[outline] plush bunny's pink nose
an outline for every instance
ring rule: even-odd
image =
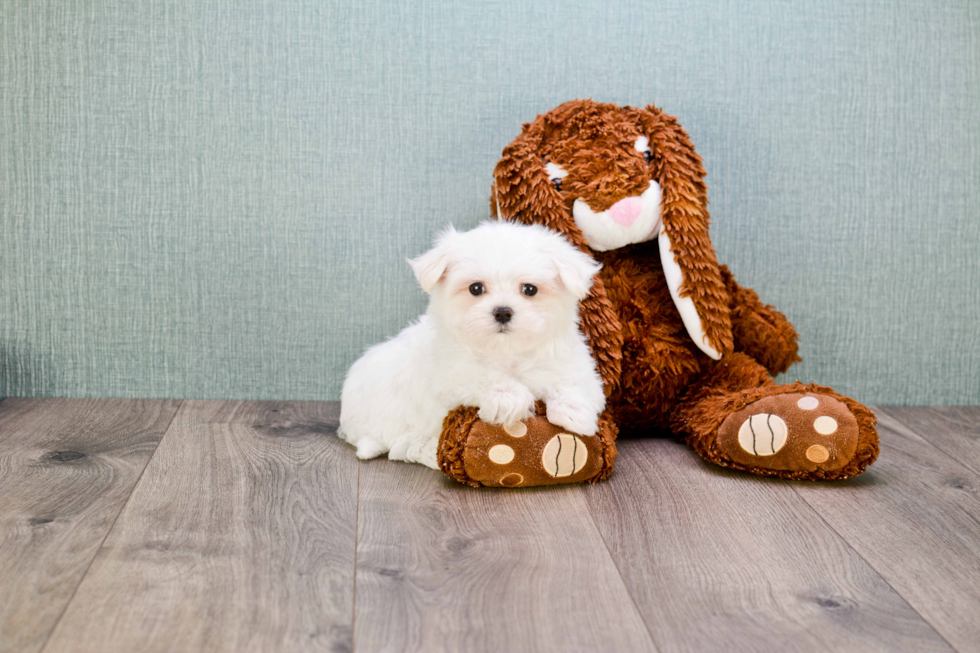
[[[613,206],[608,209],[608,214],[613,221],[625,227],[629,227],[638,218],[642,208],[642,199],[639,197],[629,197],[616,202]]]

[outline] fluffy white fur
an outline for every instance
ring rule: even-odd
[[[357,448],[358,458],[372,458],[387,452],[390,459],[421,463],[437,470],[437,446],[445,415],[460,405],[477,406],[482,420],[506,426],[533,414],[536,399],[545,401],[549,422],[581,435],[594,436],[605,401],[602,384],[578,321],[578,302],[587,295],[600,265],[556,233],[541,226],[527,226],[506,222],[490,222],[462,234],[450,228],[439,235],[433,249],[409,262],[430,300],[426,314],[391,340],[371,348],[350,369],[343,388],[339,435]],[[504,325],[495,320],[493,312],[496,307],[510,307],[514,316]],[[473,283],[483,283],[484,293],[474,297],[469,288]],[[522,292],[525,283],[538,288],[532,297]]]

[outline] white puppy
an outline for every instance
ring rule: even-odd
[[[578,321],[578,302],[587,295],[600,265],[556,233],[541,226],[525,226],[507,222],[489,222],[462,234],[451,228],[440,234],[433,249],[409,262],[422,288],[431,295],[427,313],[392,339],[370,349],[350,369],[343,388],[339,436],[357,447],[357,457],[367,459],[388,452],[390,459],[417,462],[437,469],[437,446],[446,414],[461,405],[478,407],[481,420],[505,426],[533,415],[536,398],[545,401],[550,423],[585,436],[594,435],[605,400],[602,383]]]

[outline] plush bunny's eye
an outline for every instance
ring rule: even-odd
[[[637,138],[634,144],[635,149],[644,155],[646,162],[650,163],[653,159],[652,151],[649,145],[648,137],[641,136]]]
[[[562,187],[562,179],[569,174],[559,165],[553,162],[549,162],[545,164],[545,169],[551,182],[557,190],[561,191]]]

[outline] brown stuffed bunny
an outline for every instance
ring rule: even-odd
[[[875,415],[863,405],[820,385],[776,385],[771,377],[798,361],[795,330],[781,313],[761,302],[754,290],[739,287],[726,267],[718,264],[709,236],[705,173],[687,135],[675,119],[651,105],[644,109],[573,100],[524,125],[521,135],[505,149],[495,169],[495,188],[490,202],[496,218],[547,225],[603,264],[589,296],[580,303],[581,321],[609,399],[596,437],[567,433],[548,423],[539,404],[538,416],[504,429],[478,420],[475,407],[461,407],[446,417],[439,449],[440,467],[452,478],[471,485],[520,486],[602,480],[612,473],[617,432],[633,436],[668,429],[682,435],[705,460],[758,475],[820,480],[841,479],[861,473],[878,455]],[[487,452],[501,443],[516,453],[506,464],[495,463]]]

